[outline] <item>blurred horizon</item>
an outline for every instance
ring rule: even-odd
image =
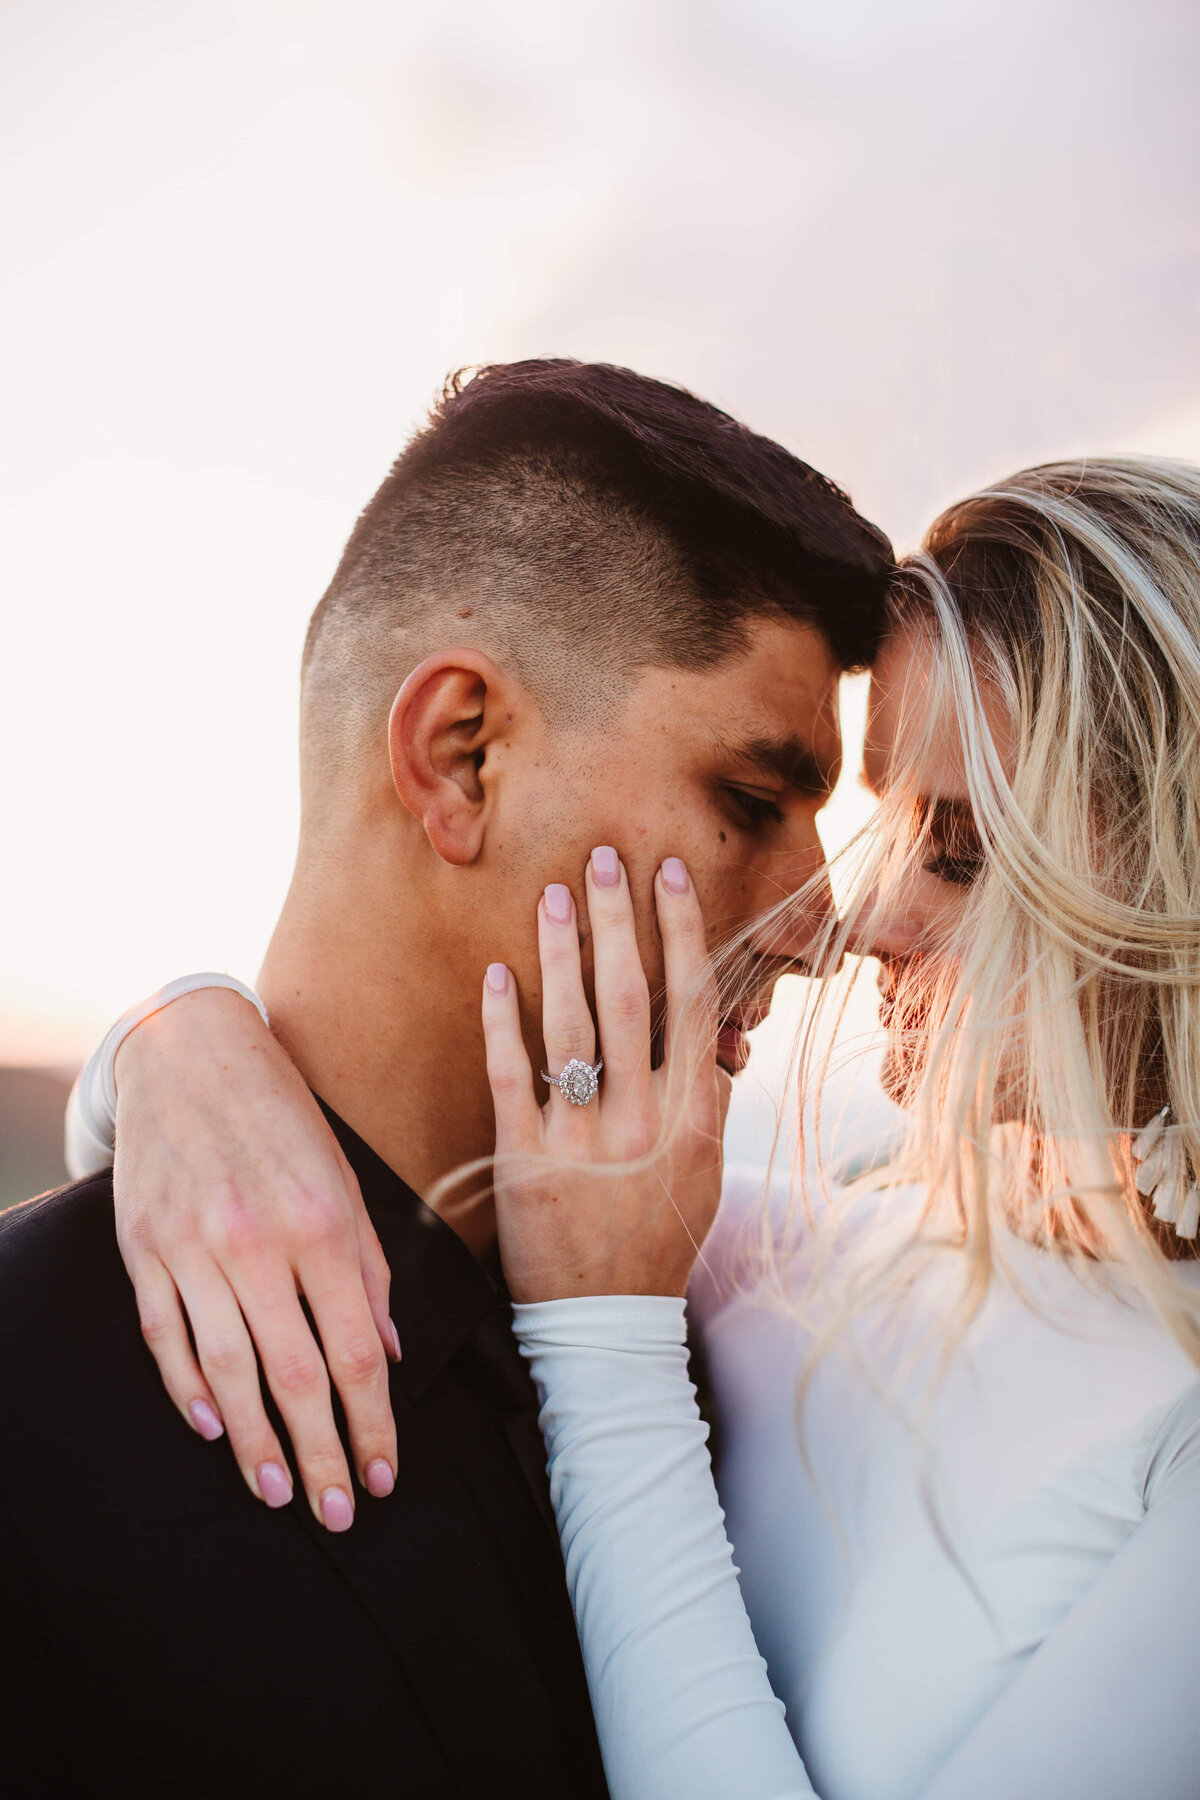
[[[581,0],[576,6],[363,0],[12,0],[0,13],[0,204],[7,254],[0,284],[8,400],[0,507],[0,569],[8,644],[0,675],[7,878],[0,889],[0,1066],[74,1065],[118,1010],[185,968],[228,968],[252,980],[289,876],[296,827],[295,698],[302,631],[354,521],[449,368],[544,353],[623,363],[691,386],[827,472],[905,548],[949,499],[1032,460],[1127,449],[1200,457],[1199,11],[1175,0],[846,1],[820,6],[777,0]],[[825,828],[835,848],[863,813],[851,768]]]

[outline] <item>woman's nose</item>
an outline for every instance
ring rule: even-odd
[[[846,947],[849,954],[883,958],[908,954],[913,948],[916,935],[915,922],[904,908],[896,904],[895,896],[887,899],[876,886],[856,904],[846,920]]]
[[[878,890],[872,890],[853,909],[846,918],[845,925],[847,950],[855,956],[868,956],[875,954],[874,941],[874,924],[878,909]]]

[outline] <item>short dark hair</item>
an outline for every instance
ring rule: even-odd
[[[456,373],[360,518],[311,623],[305,652],[306,683],[339,688],[338,706],[359,713],[351,687],[355,672],[403,673],[428,652],[418,626],[436,616],[471,618],[472,630],[495,635],[535,690],[560,688],[583,661],[601,666],[612,679],[648,665],[710,666],[746,642],[749,621],[767,614],[818,626],[846,669],[868,664],[880,643],[893,558],[886,537],[858,515],[841,489],[785,450],[684,389],[610,365],[544,358]]]

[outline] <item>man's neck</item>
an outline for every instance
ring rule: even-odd
[[[455,1170],[491,1156],[495,1137],[477,1000],[468,1000],[412,914],[390,905],[373,905],[358,881],[339,894],[322,878],[317,892],[298,876],[289,894],[258,978],[274,1032],[314,1091],[418,1194],[429,1200],[481,1261],[494,1254],[495,1231],[491,1200],[471,1201],[472,1192],[489,1185],[486,1168],[441,1193],[437,1184]]]

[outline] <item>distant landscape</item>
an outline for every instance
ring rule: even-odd
[[[0,1210],[61,1184],[68,1179],[63,1160],[63,1119],[65,1104],[75,1072],[61,1069],[0,1068]]]

